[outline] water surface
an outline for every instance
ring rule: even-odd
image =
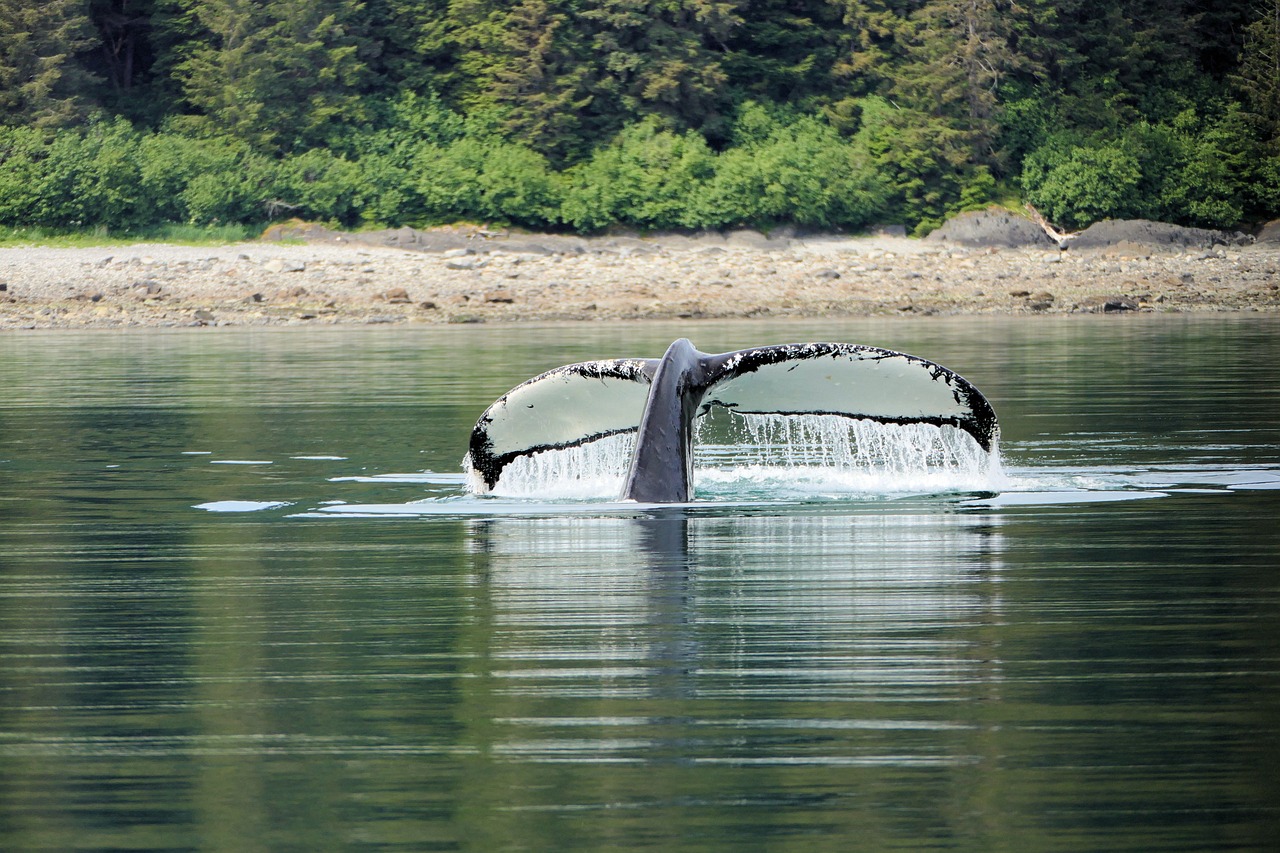
[[[0,339],[0,849],[269,849],[1268,850],[1280,834],[1280,532],[1279,325],[1265,318],[1102,317],[805,323],[777,322],[298,332],[242,330],[11,335]],[[684,508],[641,508],[598,497],[481,498],[465,494],[459,467],[472,422],[493,399],[533,373],[576,359],[656,354],[682,334],[707,351],[816,338],[874,344],[935,358],[984,390],[1002,419],[1005,479],[980,488],[769,479],[704,470],[699,501]]]

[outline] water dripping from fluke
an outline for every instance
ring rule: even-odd
[[[721,412],[698,421],[693,450],[693,477],[696,494],[715,501],[766,497],[789,498],[995,492],[1007,486],[998,452],[985,452],[967,433],[951,427],[917,423],[887,424],[832,415],[764,415]],[[632,432],[569,448],[542,450],[512,461],[492,489],[478,488],[473,474],[469,490],[505,498],[552,500],[609,500],[618,497],[624,485],[636,441]]]

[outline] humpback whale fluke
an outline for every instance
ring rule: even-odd
[[[994,452],[1000,431],[993,408],[977,388],[953,371],[925,359],[872,346],[837,343],[808,343],[767,346],[720,354],[700,353],[687,338],[673,342],[662,358],[594,361],[561,366],[520,384],[488,407],[474,427],[465,463],[480,490],[494,489],[505,467],[517,458],[548,450],[575,447],[619,433],[638,433],[622,497],[643,502],[687,502],[692,496],[692,437],[694,421],[717,405],[743,414],[835,415],[892,424],[923,423],[954,427],[968,433],[986,452]]]

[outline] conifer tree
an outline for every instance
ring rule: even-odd
[[[26,0],[0,0],[0,123],[42,127],[64,125],[81,118],[88,105],[84,94],[95,81],[76,61],[76,55],[92,48],[94,44],[92,25],[87,15],[84,0],[46,0],[37,4]]]
[[[594,68],[582,59],[584,52],[582,33],[573,26],[565,4],[544,0],[519,0],[514,4],[476,0],[457,0],[452,8],[455,23],[460,25],[454,37],[464,50],[459,57],[459,72],[466,82],[460,101],[470,110],[494,110],[502,132],[560,161],[584,150],[583,128],[591,117],[583,112],[593,100],[588,90]]]
[[[249,0],[180,0],[208,33],[174,69],[186,102],[198,113],[188,123],[207,132],[222,133],[246,140],[263,151],[287,151],[321,143],[338,120],[358,118],[361,89],[366,77],[370,47],[363,37],[362,4],[353,0],[275,0],[267,5]]]
[[[592,91],[604,115],[629,119],[652,114],[674,127],[713,130],[720,123],[727,77],[722,64],[727,41],[742,19],[738,12],[742,0],[582,0],[582,17],[590,23],[590,46],[602,69]]]
[[[409,91],[421,94],[431,91],[442,92],[453,84],[457,45],[454,38],[455,29],[448,13],[450,0],[368,0],[365,12],[368,19],[371,39],[380,46],[380,52],[369,64],[376,78],[375,87],[387,92]]]
[[[893,91],[922,111],[946,120],[953,129],[960,132],[979,160],[989,158],[991,141],[996,131],[999,89],[1003,80],[1018,66],[1018,58],[1009,47],[1009,34],[1019,10],[1009,0],[931,0],[911,17],[902,31],[906,36],[905,61],[901,64]]]
[[[98,33],[99,49],[97,53],[107,83],[117,95],[132,89],[146,72],[151,60],[148,37],[155,0],[89,0],[89,12]]]
[[[1247,27],[1239,68],[1233,80],[1242,92],[1263,134],[1280,144],[1280,0],[1267,0],[1258,4],[1255,20]]]
[[[728,50],[722,63],[735,97],[745,97],[758,102],[788,103],[805,109],[832,102],[834,92],[833,70],[842,55],[848,52],[849,34],[843,23],[843,10],[830,0],[745,0],[738,11],[743,23],[735,28],[727,42]]]
[[[848,82],[855,94],[864,94],[883,91],[893,79],[896,65],[902,57],[910,14],[921,5],[919,0],[831,0],[842,8],[844,24],[850,36],[844,55],[837,65],[836,73]]]

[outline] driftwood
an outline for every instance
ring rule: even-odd
[[[1043,229],[1048,236],[1058,244],[1060,248],[1065,248],[1069,242],[1078,236],[1080,232],[1061,232],[1054,228],[1034,206],[1028,203],[1024,205],[1034,223]]]

